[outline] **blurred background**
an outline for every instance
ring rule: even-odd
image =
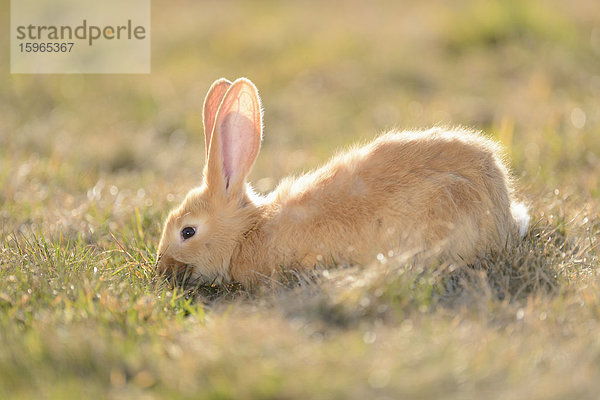
[[[8,34],[0,37],[3,77],[0,82],[0,232],[36,228],[46,232],[85,237],[91,242],[107,240],[106,231],[121,229],[135,213],[152,241],[158,233],[162,216],[192,187],[200,183],[204,157],[201,109],[205,93],[216,78],[248,77],[258,86],[264,104],[264,144],[251,178],[260,192],[270,191],[283,176],[312,169],[342,147],[370,139],[387,129],[419,129],[437,125],[477,128],[503,143],[524,197],[535,205],[537,198],[565,193],[581,204],[597,198],[600,173],[600,4],[597,0],[469,0],[413,2],[409,1],[193,1],[152,1],[152,73],[147,75],[10,75]],[[8,0],[0,6],[5,23],[11,19]]]

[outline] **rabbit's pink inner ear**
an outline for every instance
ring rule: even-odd
[[[223,165],[226,180],[225,184],[227,189],[237,190],[244,182],[258,154],[262,137],[262,124],[260,100],[256,89],[252,83],[245,79],[236,80],[226,94],[218,113],[215,132],[219,132],[220,137]]]
[[[231,83],[226,79],[222,78],[215,81],[209,90],[204,101],[203,112],[203,120],[205,135],[205,150],[208,158],[209,149],[213,132],[217,112],[225,94],[231,85]]]

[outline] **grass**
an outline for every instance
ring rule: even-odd
[[[153,2],[151,75],[9,75],[7,62],[2,62],[0,136],[0,398],[55,398],[350,399],[425,398],[448,399],[593,399],[600,391],[600,250],[600,125],[599,12],[595,1],[497,1],[363,2],[348,0],[341,8],[337,2]],[[420,265],[384,256],[369,265],[318,270],[304,277],[288,272],[280,282],[250,290],[237,287],[168,287],[151,271],[163,217],[201,178],[203,143],[200,107],[209,84],[220,76],[252,78],[261,91],[265,113],[265,140],[251,179],[263,193],[273,188],[282,177],[315,167],[338,149],[393,127],[405,129],[442,125],[470,125],[503,143],[518,183],[519,194],[531,207],[533,226],[521,244],[463,269],[445,265]],[[8,35],[0,38],[2,52],[8,54]],[[0,12],[8,20],[8,4],[2,4]]]

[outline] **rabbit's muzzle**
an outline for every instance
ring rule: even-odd
[[[181,281],[189,274],[189,269],[187,264],[182,263],[171,257],[167,255],[163,254],[159,256],[155,267],[157,275],[164,278],[173,283]]]

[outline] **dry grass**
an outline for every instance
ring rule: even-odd
[[[600,180],[600,10],[596,1],[503,1],[363,2],[349,0],[341,7],[339,2],[153,2],[153,73],[147,76],[57,75],[9,75],[5,63],[0,88],[0,370],[0,398],[147,398],[266,399],[319,398],[554,399],[597,398],[600,388],[599,184]],[[200,111],[204,94],[214,78],[248,76],[260,87],[265,109],[265,142],[251,179],[261,191],[269,191],[281,177],[316,166],[340,147],[372,137],[383,129],[455,125],[473,126],[504,143],[521,192],[533,213],[533,227],[522,244],[465,269],[446,265],[420,265],[390,257],[368,265],[320,270],[303,277],[289,272],[269,286],[246,291],[238,287],[169,287],[152,275],[155,248],[164,216],[200,178],[204,152]],[[0,37],[0,47],[8,54],[7,36]],[[8,5],[1,5],[0,13],[8,19]]]

